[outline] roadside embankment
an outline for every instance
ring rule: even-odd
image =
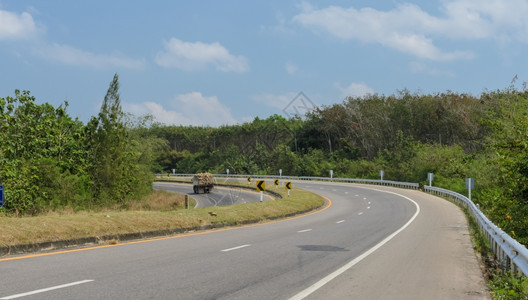
[[[268,201],[260,203],[251,203],[228,206],[193,209],[175,208],[173,201],[168,201],[167,207],[152,209],[147,202],[143,208],[125,210],[121,208],[116,210],[69,212],[56,212],[51,215],[45,215],[26,217],[0,216],[0,256],[19,254],[28,252],[47,251],[65,248],[106,244],[114,244],[125,241],[171,235],[200,230],[207,230],[224,227],[263,222],[284,218],[312,211],[322,207],[325,201],[321,196],[299,189],[293,189],[290,196],[281,189],[270,193],[275,197],[276,201]],[[225,183],[240,188],[239,183]]]

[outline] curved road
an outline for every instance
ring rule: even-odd
[[[221,206],[237,204],[260,202],[260,193],[257,192],[239,188],[229,188],[216,186],[211,193],[203,194],[195,194],[192,189],[192,184],[178,183],[157,182],[153,184],[153,188],[159,190],[160,189],[188,195],[197,201],[195,208],[214,206]],[[263,201],[266,201],[274,199],[264,193]]]
[[[325,209],[310,215],[265,224],[194,233],[172,237],[42,256],[14,257],[0,258],[0,273],[4,274],[0,283],[0,299],[12,299],[20,295],[28,299],[294,299],[489,299],[481,272],[470,241],[464,215],[456,206],[442,199],[419,192],[392,188],[328,183],[296,183],[297,187],[307,188],[329,198],[332,204]]]

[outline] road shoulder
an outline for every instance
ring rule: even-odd
[[[413,223],[393,239],[352,268],[310,295],[308,299],[450,299],[491,299],[477,256],[474,252],[465,215],[459,207],[443,199],[419,191],[397,190],[397,192],[411,198],[420,205],[421,212]]]

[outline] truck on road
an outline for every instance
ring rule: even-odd
[[[214,187],[214,178],[212,174],[210,173],[198,173],[193,176],[192,180],[194,193],[198,194],[203,193],[209,193],[213,191]]]

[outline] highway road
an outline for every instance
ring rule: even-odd
[[[192,188],[192,184],[178,183],[157,182],[153,184],[153,188],[159,190],[161,189],[186,195],[188,195],[197,201],[195,208],[214,206],[223,206],[237,204],[260,202],[260,193],[256,191],[251,191],[246,189],[236,188],[228,188],[219,186],[215,186],[214,190],[210,193],[202,194],[195,194]],[[268,201],[274,199],[264,193],[263,201]]]
[[[295,185],[314,191],[328,198],[330,204],[324,210],[305,216],[264,224],[192,233],[173,237],[57,253],[53,255],[0,258],[0,299],[140,299],[476,299],[489,299],[484,280],[470,242],[465,217],[458,207],[442,199],[416,191],[370,186],[330,183],[309,183],[295,183]]]

